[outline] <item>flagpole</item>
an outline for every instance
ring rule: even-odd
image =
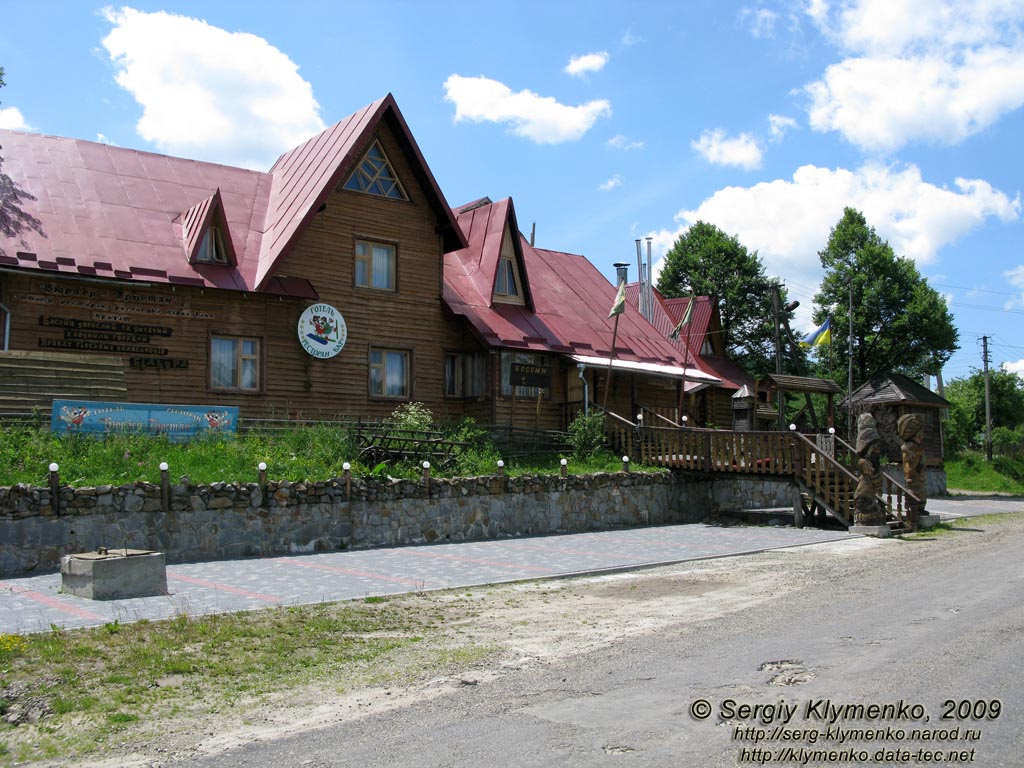
[[[691,290],[683,316],[670,335],[669,338],[674,341],[678,341],[681,330],[686,325],[687,335],[686,333],[682,381],[679,402],[679,412],[678,416],[681,424],[683,422],[685,397],[685,378],[690,352],[690,344],[691,322],[693,314],[693,309],[696,297]]]
[[[615,319],[613,329],[613,334],[609,358],[609,362],[606,386],[603,399],[602,409],[607,413],[607,407],[608,395],[611,388],[612,376],[612,367],[614,359],[616,341],[620,315],[621,313],[615,315]]]
[[[618,282],[615,300],[609,314],[609,318],[614,317],[613,333],[609,359],[607,380],[603,400],[602,408],[606,413],[609,392],[611,388],[615,350],[620,315],[624,312],[626,303],[625,294],[627,279],[628,263],[618,262],[614,264],[616,269]]]

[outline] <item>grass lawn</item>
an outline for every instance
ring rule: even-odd
[[[160,481],[159,464],[167,461],[172,482],[186,474],[196,484],[227,482],[254,483],[258,478],[258,464],[265,461],[269,480],[320,481],[342,476],[344,462],[349,462],[354,477],[381,476],[416,478],[423,474],[419,462],[409,461],[368,467],[359,461],[359,450],[346,429],[318,426],[271,433],[249,432],[237,436],[200,439],[185,443],[169,443],[166,438],[143,435],[112,435],[100,440],[86,436],[58,436],[43,428],[14,427],[4,428],[0,445],[0,487],[23,483],[43,487],[48,484],[48,468],[51,462],[59,464],[61,484],[76,486],[120,485],[142,481],[155,483]],[[483,439],[478,445],[464,452],[450,468],[432,467],[431,472],[436,477],[495,475],[497,460],[503,457]],[[508,476],[559,473],[561,455],[505,459],[505,471]],[[602,451],[585,460],[567,456],[570,474],[621,471],[621,458]],[[655,467],[636,467],[653,472]]]
[[[1024,496],[1024,460],[1018,459],[1008,456],[995,456],[992,462],[987,462],[981,453],[966,453],[961,456],[946,460],[945,467],[947,478],[947,488],[979,492],[996,492]]]

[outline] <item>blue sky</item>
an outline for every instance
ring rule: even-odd
[[[0,66],[5,66],[7,87],[0,91],[0,127],[73,137],[264,170],[288,147],[392,91],[442,189],[452,206],[485,196],[513,197],[522,230],[536,223],[538,246],[584,254],[612,280],[614,261],[629,260],[635,278],[635,238],[652,236],[657,259],[691,223],[702,218],[736,235],[801,302],[796,330],[809,332],[811,299],[822,277],[817,255],[847,205],[857,208],[900,255],[909,256],[948,301],[960,331],[961,348],[943,372],[947,381],[981,367],[980,336],[989,336],[992,362],[1024,374],[1024,259],[1021,190],[1024,167],[1024,0],[855,0],[635,2],[522,2],[479,5],[443,1],[137,2],[127,6],[39,0],[5,5],[0,33]]]

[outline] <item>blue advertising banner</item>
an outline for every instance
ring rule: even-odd
[[[208,433],[233,434],[237,429],[238,407],[193,405],[167,405],[70,400],[53,400],[50,431],[60,434],[81,434],[100,435],[128,432],[165,435],[173,442],[184,442],[191,438]]]

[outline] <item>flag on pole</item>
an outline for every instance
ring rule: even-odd
[[[829,344],[831,341],[831,321],[828,317],[823,324],[815,331],[804,338],[800,343],[800,347],[809,347]]]
[[[620,281],[615,299],[608,316],[609,319],[623,313],[625,309],[626,299],[626,281]]]
[[[678,340],[683,329],[688,327],[692,319],[695,298],[692,293],[688,300],[687,306],[681,319],[671,333],[669,338],[673,340]]]

